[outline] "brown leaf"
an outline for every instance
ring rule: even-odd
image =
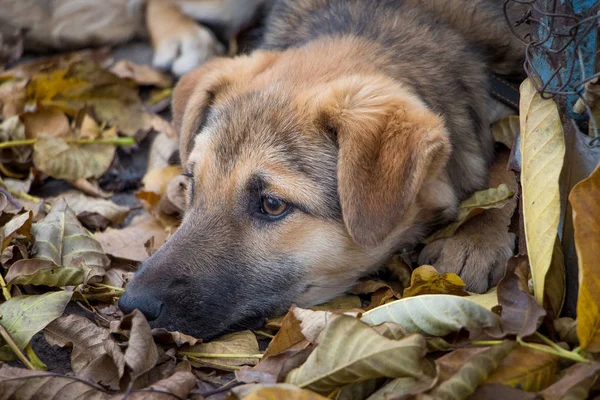
[[[28,139],[35,139],[46,136],[68,138],[71,134],[71,130],[69,121],[67,117],[59,108],[50,107],[48,108],[40,108],[34,112],[24,113],[21,118],[25,127],[25,134]]]
[[[560,339],[573,347],[579,346],[579,340],[577,336],[577,321],[571,318],[567,317],[563,317],[553,321],[554,326]]]
[[[68,345],[73,347],[71,354],[71,367],[76,376],[95,383],[99,383],[113,390],[119,390],[119,381],[123,375],[125,363],[124,356],[117,344],[112,338],[108,330],[98,326],[83,316],[77,315],[67,315],[59,318],[46,327],[44,331],[46,339],[49,344],[63,347]]]
[[[261,385],[245,385],[236,387],[232,391],[237,399],[250,400],[274,400],[278,399],[295,400],[326,400],[326,398],[308,390],[301,389],[296,386],[288,384],[263,384]]]
[[[241,382],[250,383],[270,383],[283,382],[288,373],[292,370],[299,367],[303,364],[314,349],[312,345],[305,340],[308,346],[305,348],[300,344],[292,348],[285,350],[277,355],[264,357],[255,367],[243,366],[239,370],[235,371],[236,379]]]
[[[187,357],[192,365],[208,367],[224,370],[234,370],[236,366],[247,365],[257,365],[259,358],[259,350],[258,343],[254,334],[250,331],[239,331],[221,337],[206,343],[197,344],[193,346],[184,346],[179,353]],[[217,355],[227,354],[227,358],[222,358]],[[214,354],[218,356],[214,358],[209,356]]]
[[[61,193],[60,197],[66,201],[70,209],[75,213],[82,224],[91,230],[105,229],[108,225],[117,225],[122,223],[129,214],[130,209],[126,207],[120,206],[108,200],[93,198],[74,190]]]
[[[52,373],[11,367],[5,364],[0,366],[0,400],[10,400],[14,399],[23,400],[54,399],[69,400],[73,399],[106,400],[110,398],[109,394],[105,392],[101,388],[90,383],[73,377],[64,376]]]
[[[483,384],[477,388],[473,395],[469,397],[469,400],[487,400],[491,399],[498,400],[540,400],[540,396],[536,395],[535,393],[531,393],[507,386],[499,384]]]
[[[151,400],[162,400],[173,399],[175,395],[179,398],[186,398],[196,385],[197,380],[195,375],[193,373],[184,371],[177,371],[174,374],[167,378],[159,380],[146,389],[134,391],[130,396],[127,396],[128,399]]]
[[[181,166],[166,166],[168,167],[154,169],[147,172],[142,181],[144,188],[137,193],[136,197],[140,199],[147,212],[160,221],[166,228],[179,225],[179,219],[165,212],[174,209],[167,204],[164,204],[165,200],[168,201],[167,194],[167,189],[170,182],[177,177],[181,175],[182,171]]]
[[[29,284],[36,285],[42,285],[52,287],[61,287],[82,284],[85,278],[85,271],[81,268],[57,266],[52,260],[35,259],[29,259],[19,260],[13,264],[6,275],[5,280],[8,284],[16,284],[25,285]]]
[[[290,348],[306,340],[303,334],[302,334],[300,321],[295,317],[293,312],[290,310],[282,320],[280,329],[271,341],[264,354],[264,357],[277,355]],[[304,348],[308,346],[308,341],[304,347]]]
[[[583,400],[588,398],[589,391],[597,380],[600,372],[600,363],[592,362],[594,363],[578,363],[568,368],[562,378],[541,392],[542,395],[545,400]]]
[[[359,296],[353,295],[347,295],[345,296],[341,296],[322,304],[311,307],[311,310],[318,311],[328,311],[330,312],[341,313],[357,311],[363,311],[361,308],[363,304]]]
[[[2,251],[9,245],[13,238],[17,235],[22,235],[31,240],[34,238],[31,232],[32,228],[33,213],[29,211],[25,213],[13,218],[2,227],[0,229],[0,251]]]
[[[173,86],[173,79],[169,76],[149,66],[136,64],[127,60],[121,60],[111,67],[110,71],[117,76],[124,79],[132,79],[139,85],[156,86],[162,88],[168,88]]]
[[[151,331],[154,339],[161,343],[170,345],[175,344],[178,348],[184,345],[188,345],[192,346],[202,341],[201,339],[197,339],[191,336],[182,333],[177,331],[173,332],[167,330],[163,328],[155,328]]]
[[[149,256],[144,244],[154,237],[154,243],[157,247],[163,244],[167,237],[167,233],[162,225],[151,216],[147,214],[134,217],[130,225],[123,229],[115,229],[109,228],[104,232],[99,232],[94,234],[95,239],[101,244],[104,251],[109,255],[126,260],[141,262],[147,259]]]
[[[80,178],[73,180],[68,180],[68,183],[75,188],[84,193],[91,196],[101,198],[108,198],[112,196],[112,193],[103,191],[99,186],[97,180],[91,180]]]
[[[0,122],[0,143],[4,142],[26,140],[25,131],[25,125],[23,124],[18,116],[14,116],[3,120],[5,121]],[[24,164],[31,161],[32,153],[32,146],[18,146],[5,149],[0,149],[0,162],[5,163],[11,162],[13,161],[19,164]]]
[[[151,329],[145,317],[140,311],[136,309],[132,313],[125,316],[121,321],[118,329],[125,330],[130,330],[128,345],[124,355],[126,364],[129,368],[131,380],[134,381],[143,374],[151,370],[156,364],[159,357],[158,350],[153,340]]]
[[[27,83],[27,79],[20,79],[11,75],[5,74],[10,78],[5,81],[0,79],[0,118],[5,120],[20,115],[23,111],[26,100],[26,92],[25,88]]]
[[[370,305],[365,309],[368,310],[380,306],[391,300],[401,298],[402,284],[399,282],[385,282],[377,280],[369,279],[367,280],[359,281],[352,289],[352,293],[357,294],[371,294],[371,300]]]
[[[435,268],[429,265],[423,265],[414,270],[411,279],[411,283],[410,287],[404,289],[403,298],[427,294],[448,294],[460,296],[469,296],[469,293],[464,289],[466,285],[459,276],[453,273],[446,273],[439,275]]]
[[[535,298],[529,292],[527,285],[527,278],[529,269],[529,265],[527,256],[518,256],[510,258],[507,264],[507,270],[504,277],[500,280],[497,291],[499,304],[502,306],[501,314],[503,334],[515,334],[521,337],[526,337],[535,333],[540,325],[547,312],[540,306]]]
[[[332,312],[316,310],[304,309],[297,307],[293,307],[291,310],[296,320],[300,322],[301,334],[311,343],[315,344],[319,343],[319,337],[329,321],[334,314]]]

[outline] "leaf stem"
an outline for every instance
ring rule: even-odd
[[[270,339],[274,338],[274,335],[273,335],[261,330],[256,330],[252,332],[256,334]]]
[[[180,355],[186,356],[194,358],[228,358],[232,359],[245,358],[254,358],[261,359],[263,356],[263,354],[229,354],[207,353],[185,352],[178,352],[179,356]]]
[[[88,300],[102,300],[108,297],[119,297],[121,296],[123,292],[121,291],[109,291],[111,292],[100,293],[90,294],[86,294],[80,293],[81,296]]]
[[[472,343],[473,345],[488,346],[492,346],[501,344],[504,341],[500,340],[483,340],[481,341],[473,341]]]
[[[18,347],[12,338],[9,333],[4,327],[0,325],[0,335],[6,342],[11,349],[17,357],[28,369],[33,370],[37,370],[34,366],[27,358]]]
[[[542,334],[538,332],[536,332],[535,335],[546,344],[552,347],[557,351],[561,352],[566,350],[561,347],[557,344]]]
[[[10,292],[6,283],[4,279],[0,273],[0,286],[2,289],[2,293],[5,299],[8,300],[11,298]]]
[[[33,196],[32,196],[24,192],[16,191],[8,187],[1,177],[0,178],[0,187],[1,187],[5,190],[11,195],[21,199],[35,203],[39,203],[43,200],[37,197]],[[2,143],[0,143],[1,147]]]
[[[562,347],[560,351],[540,345],[524,342],[522,338],[518,337],[517,336],[517,340],[521,346],[527,347],[563,358],[570,359],[574,361],[581,362],[589,363],[590,361],[584,358],[578,354],[562,349]]]
[[[135,144],[135,139],[130,137],[118,137],[114,138],[86,139],[70,139],[66,140],[67,143],[72,144],[110,144],[120,146],[130,146]],[[30,146],[36,143],[37,139],[27,139],[23,140],[9,141],[0,143],[0,149],[23,146]]]

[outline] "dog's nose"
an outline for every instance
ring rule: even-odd
[[[156,320],[159,316],[162,310],[163,304],[160,300],[148,295],[142,295],[132,294],[126,290],[121,296],[118,303],[119,308],[127,315],[137,308],[143,313],[148,321]]]

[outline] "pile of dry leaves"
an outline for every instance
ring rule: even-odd
[[[600,251],[600,171],[575,186],[570,194],[580,272],[578,320],[559,318],[565,295],[565,273],[560,241],[556,237],[560,211],[559,177],[565,150],[563,128],[554,102],[541,99],[527,80],[522,86],[521,115],[504,118],[492,126],[497,141],[508,148],[500,152],[490,175],[490,189],[477,193],[462,204],[458,221],[428,237],[427,242],[451,237],[466,220],[491,208],[504,210],[507,227],[521,238],[520,254],[509,261],[506,274],[496,288],[481,296],[466,292],[464,283],[456,274],[440,274],[432,267],[414,265],[414,254],[402,253],[390,260],[382,274],[361,280],[348,295],[312,309],[293,308],[284,316],[271,319],[261,331],[239,331],[206,343],[182,333],[150,328],[141,312],[123,316],[115,304],[136,267],[176,229],[180,200],[175,189],[181,169],[166,162],[175,144],[168,124],[155,115],[170,94],[171,81],[157,72],[126,62],[109,67],[105,55],[82,53],[23,65],[0,75],[0,285],[0,399],[115,399],[130,398],[157,399],[214,398],[261,399],[502,399],[584,399],[599,389],[596,383],[600,368],[600,270],[595,267]],[[95,181],[114,167],[117,146],[134,146],[151,130],[160,131],[138,199],[146,211],[129,221],[131,209],[115,204]],[[69,374],[50,373],[31,347],[32,337],[42,332],[49,345],[71,347]],[[66,180],[75,188],[55,198],[36,198],[29,190],[51,179]],[[520,165],[509,153],[520,127]],[[516,167],[517,173],[507,170],[509,164]]]

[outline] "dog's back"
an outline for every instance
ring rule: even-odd
[[[411,88],[436,112],[443,115],[451,135],[454,151],[448,166],[448,172],[461,199],[486,185],[487,165],[493,157],[493,145],[489,128],[488,109],[488,72],[493,71],[499,73],[513,73],[519,70],[523,53],[522,45],[511,33],[504,18],[501,2],[492,0],[280,0],[274,5],[266,27],[263,48],[281,50],[332,37],[355,37],[369,42],[378,49],[372,63],[399,82]],[[519,10],[511,10],[513,15]],[[470,176],[464,177],[467,170]]]

